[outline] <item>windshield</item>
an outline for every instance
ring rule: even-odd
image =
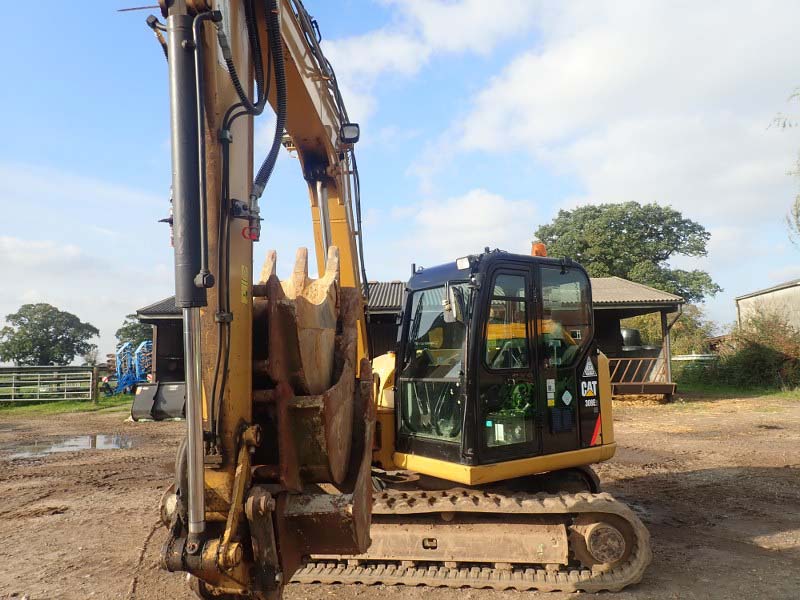
[[[447,295],[445,286],[415,292],[411,299],[409,331],[399,389],[401,400],[401,431],[418,437],[439,439],[451,442],[460,442],[463,417],[463,401],[461,391],[462,366],[466,330],[471,300],[471,288],[465,283],[450,283],[451,298],[458,306],[453,308],[451,315],[446,315],[444,305]]]
[[[466,329],[466,323],[456,320],[446,321],[444,310],[445,286],[418,291],[413,294],[410,311],[410,322],[402,377],[410,378],[459,378],[462,367],[463,351]],[[451,284],[454,298],[461,304],[460,314],[467,315],[471,290],[466,283]]]

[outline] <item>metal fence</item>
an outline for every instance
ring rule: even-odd
[[[643,357],[609,358],[609,365],[612,383],[636,383],[659,382],[668,382],[666,367],[666,362],[660,357]]]
[[[0,367],[0,402],[49,401],[70,400],[74,401],[93,400],[92,392],[95,384],[92,367],[49,367]]]

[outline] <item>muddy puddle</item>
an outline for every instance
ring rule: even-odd
[[[41,457],[55,453],[95,450],[129,449],[134,447],[134,440],[127,436],[115,435],[94,434],[62,438],[50,438],[31,442],[13,443],[0,446],[0,453],[7,454],[9,459],[23,459]]]

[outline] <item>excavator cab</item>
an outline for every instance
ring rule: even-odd
[[[603,414],[610,421],[609,394],[602,400],[599,372],[607,366],[594,343],[590,280],[584,268],[572,261],[494,251],[463,258],[455,262],[417,271],[408,283],[395,368],[396,463],[433,477],[452,479],[452,464],[464,465],[462,483],[507,479],[511,470],[517,476],[588,464],[612,457],[614,450],[613,435],[603,438]],[[558,464],[550,464],[547,456],[557,457]]]
[[[650,560],[649,535],[639,519],[629,508],[599,491],[599,481],[589,466],[615,454],[608,361],[595,344],[590,280],[584,268],[570,260],[488,251],[436,267],[416,270],[407,285],[395,358],[378,357],[371,363],[379,378],[378,429],[373,457],[374,495],[369,549],[360,555],[316,555],[295,577],[296,582],[371,583],[552,591],[615,591],[638,581]]]

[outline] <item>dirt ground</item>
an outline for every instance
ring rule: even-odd
[[[800,399],[770,398],[682,401],[671,405],[617,403],[615,417],[619,449],[615,459],[597,468],[606,490],[631,504],[651,531],[655,557],[642,582],[609,599],[727,598],[800,598]],[[191,599],[181,575],[160,572],[156,561],[166,532],[156,525],[158,500],[171,478],[174,454],[184,423],[131,423],[118,411],[31,418],[0,416],[0,598],[59,599]],[[576,595],[392,587],[393,598],[415,600],[519,599],[523,596],[555,600]],[[381,599],[389,590],[382,586],[288,586],[288,599]],[[97,448],[41,454],[52,443],[62,443],[58,451],[83,445]]]

